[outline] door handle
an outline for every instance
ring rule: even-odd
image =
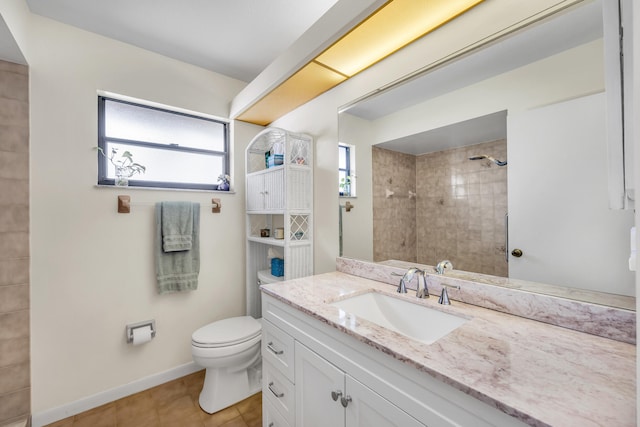
[[[338,390],[331,392],[331,396],[333,400],[333,401],[337,401],[342,395],[342,392]]]
[[[522,257],[523,253],[524,252],[520,249],[516,248],[511,253],[512,256],[517,257],[517,258]]]

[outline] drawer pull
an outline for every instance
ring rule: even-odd
[[[352,400],[352,399],[348,394],[346,397],[342,397],[341,399],[341,403],[344,408],[346,408],[348,405]]]
[[[284,395],[285,394],[281,392],[277,392],[273,387],[274,383],[272,382],[271,381],[268,385],[268,387],[269,389],[276,398],[282,398]]]
[[[338,390],[331,392],[331,396],[333,400],[333,401],[337,401],[342,395],[342,392]]]
[[[267,347],[270,351],[276,355],[281,355],[285,352],[282,350],[278,350],[273,347],[273,342],[269,342],[267,345]]]
[[[274,425],[273,421],[272,423],[271,421],[268,425],[268,427],[273,427]]]

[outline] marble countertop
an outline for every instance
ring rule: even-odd
[[[387,354],[531,425],[538,426],[617,426],[636,426],[636,349],[634,345],[587,334],[452,300],[451,306],[438,305],[437,296],[422,300],[415,298],[415,290],[402,295],[395,292],[395,286],[339,272],[333,272],[260,287],[265,293]],[[371,291],[376,291],[471,319],[460,327],[432,344],[421,343],[362,319],[354,320],[329,303]]]

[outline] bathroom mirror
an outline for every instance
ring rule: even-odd
[[[481,281],[634,309],[635,274],[628,269],[630,230],[634,223],[633,210],[609,210],[611,170],[607,160],[607,138],[611,133],[611,88],[607,85],[602,3],[597,1],[572,8],[449,62],[342,108],[339,117],[339,142],[356,146],[358,195],[350,201],[356,207],[348,213],[341,208],[341,256],[391,264],[395,260],[432,265],[443,259],[450,259],[459,274],[468,278],[471,273]]]

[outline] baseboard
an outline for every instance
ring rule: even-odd
[[[191,362],[172,369],[156,374],[92,395],[64,405],[41,412],[32,414],[32,427],[41,427],[111,402],[170,381],[174,380],[198,371],[204,369],[193,362]]]

